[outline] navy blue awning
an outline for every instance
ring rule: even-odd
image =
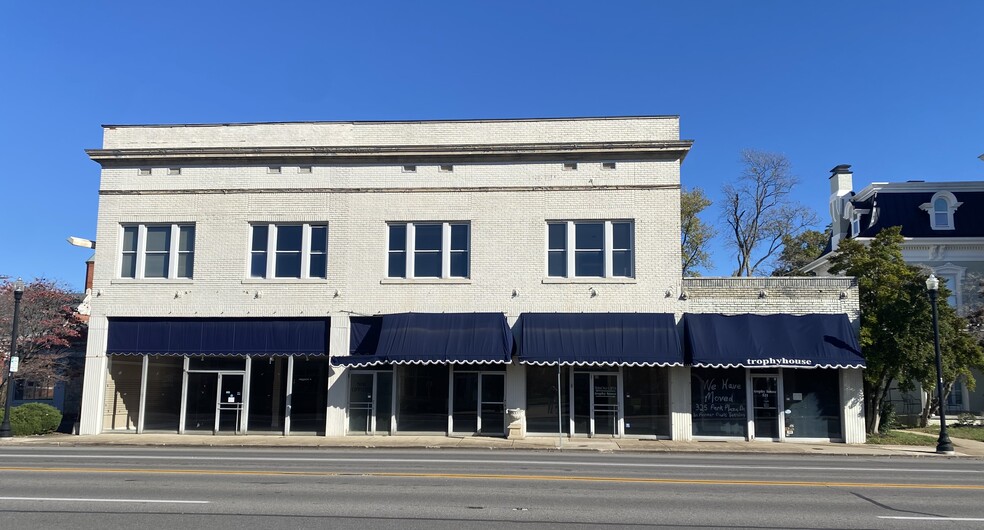
[[[328,318],[299,318],[283,319],[261,318],[109,318],[107,355],[187,355],[200,356],[223,355],[244,356],[325,355],[328,350]]]
[[[478,364],[493,363],[509,363],[511,359],[512,335],[503,313],[404,313],[384,315],[377,317],[355,317],[351,319],[350,356],[332,356],[331,361],[333,365],[358,367],[388,364],[419,364],[452,363]]]
[[[523,364],[548,365],[673,366],[684,364],[674,315],[654,313],[525,313],[520,316],[521,336],[519,359]]]
[[[846,314],[812,314],[799,316],[784,314],[763,315],[743,314],[729,316],[720,314],[685,314],[684,318],[685,326],[685,344],[689,364],[701,367],[752,367],[833,368],[863,368],[865,364],[853,327]]]

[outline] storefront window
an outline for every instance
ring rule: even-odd
[[[651,435],[670,436],[670,423],[668,397],[668,373],[666,368],[658,367],[625,367],[624,372],[624,432],[628,435]]]
[[[790,438],[811,438],[842,439],[841,420],[841,405],[839,397],[839,375],[837,370],[829,369],[788,369],[783,371],[784,401],[786,409],[785,416],[785,437]]]
[[[558,366],[546,366],[526,365],[527,406],[526,413],[527,431],[531,433],[558,433],[558,388]],[[560,410],[563,433],[569,433],[569,401],[567,383],[569,376],[567,367],[561,367],[561,405]]]
[[[693,436],[714,436],[745,437],[747,428],[747,401],[745,381],[745,372],[743,368],[726,369],[704,368],[692,368],[691,373],[692,413]]]
[[[399,368],[398,401],[398,430],[405,432],[446,432],[448,425],[448,399],[449,379],[447,365],[404,365]]]
[[[250,367],[249,400],[249,409],[248,428],[250,432],[282,432],[284,428],[284,422],[286,407],[287,366],[289,359],[285,357],[253,357]]]
[[[163,430],[175,432],[179,430],[183,368],[183,358],[170,356],[149,356],[148,361],[144,430]]]
[[[317,358],[303,359],[299,357],[294,357],[291,409],[291,423],[290,432],[295,433],[303,432],[308,433],[325,434],[326,425],[328,366],[328,360],[324,358]]]
[[[142,356],[129,356],[116,355],[110,356],[109,367],[109,376],[106,383],[104,418],[103,426],[105,430],[135,430],[138,422],[142,360]]]

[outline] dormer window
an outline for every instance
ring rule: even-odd
[[[860,233],[861,229],[861,217],[859,212],[854,211],[851,216],[850,223],[851,221],[851,237],[856,237]]]
[[[941,191],[934,194],[930,202],[921,205],[920,208],[927,212],[930,217],[931,228],[934,230],[951,230],[955,229],[953,216],[958,207],[962,205],[962,202],[958,202],[953,194],[947,191]]]

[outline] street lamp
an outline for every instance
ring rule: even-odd
[[[942,365],[940,348],[938,314],[938,298],[939,280],[931,273],[926,281],[926,285],[931,303],[932,308],[934,339],[937,379],[937,388],[940,424],[940,432],[937,444],[936,452],[940,454],[955,454],[954,447],[948,435],[945,413],[945,404],[943,398],[943,386]]]
[[[17,356],[17,331],[19,315],[19,308],[24,289],[24,281],[19,277],[14,284],[13,295],[14,293],[14,309],[13,313],[11,343],[6,380],[7,384],[7,397],[4,407],[4,415],[2,423],[0,426],[0,438],[8,438],[12,437],[11,424],[10,426],[11,405],[14,395],[14,386],[12,378],[12,374],[16,372],[19,359]]]

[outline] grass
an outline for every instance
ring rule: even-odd
[[[894,430],[884,434],[874,434],[867,437],[866,444],[889,445],[936,446],[936,439],[931,437],[904,431]]]
[[[984,442],[984,426],[974,426],[952,425],[948,425],[948,433],[951,438],[959,438]],[[939,426],[929,426],[924,428],[916,428],[911,430],[933,434],[939,434]]]

